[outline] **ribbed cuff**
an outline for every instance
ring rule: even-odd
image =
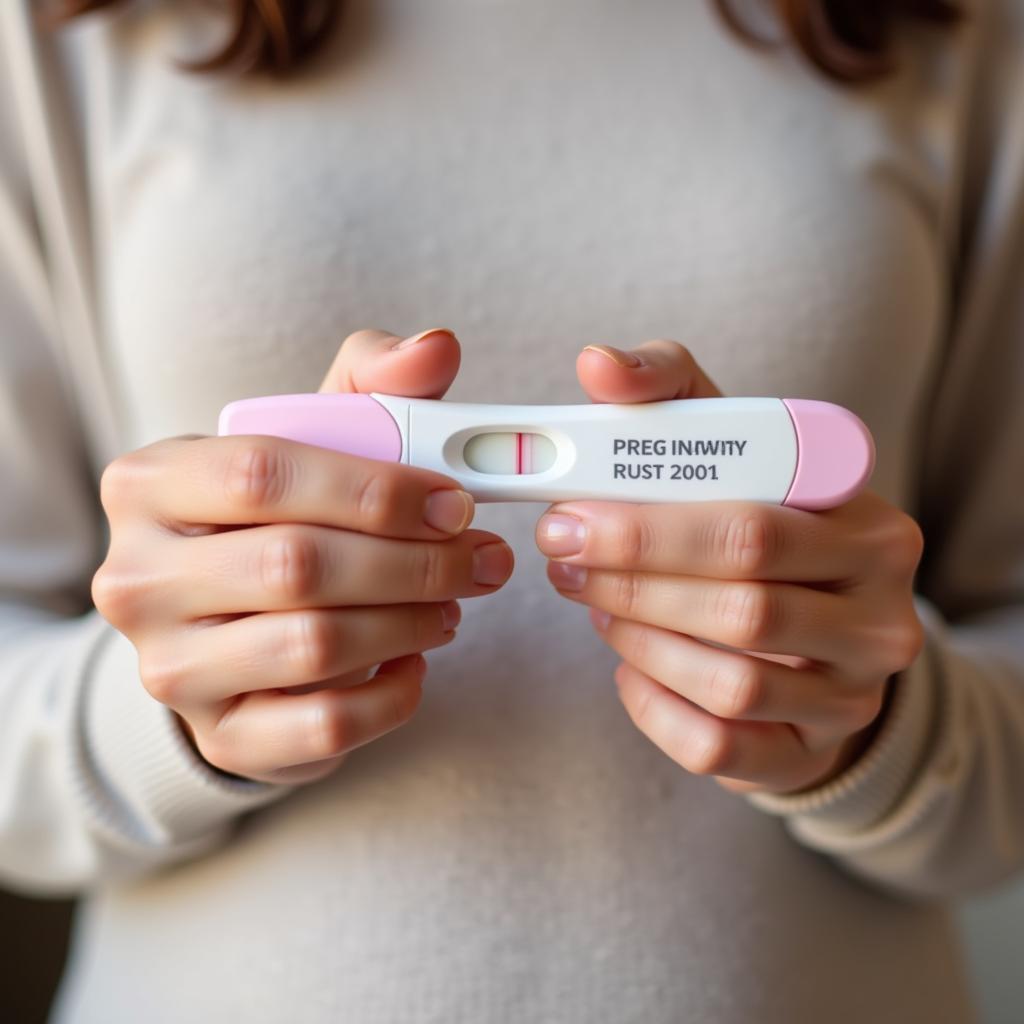
[[[83,712],[83,753],[90,763],[92,779],[102,790],[108,815],[117,816],[117,832],[129,831],[137,842],[161,846],[188,843],[199,839],[237,815],[280,798],[294,788],[238,779],[219,773],[199,757],[185,738],[173,713],[146,693],[140,678],[137,653],[130,641],[98,616],[98,636],[88,673]]]
[[[884,718],[872,742],[859,758],[842,773],[820,787],[789,795],[765,793],[748,794],[747,799],[762,811],[787,817],[801,833],[852,835],[873,825],[892,811],[913,783],[927,748],[939,702],[933,663],[932,645],[944,629],[943,619],[932,605],[923,599],[915,599],[915,606],[927,634],[923,650],[911,665],[892,679],[892,696]]]

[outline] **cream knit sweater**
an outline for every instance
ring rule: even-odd
[[[172,63],[205,35],[208,4],[150,2],[91,19],[53,39],[31,29],[28,0],[3,0],[0,15],[0,878],[23,891],[83,894],[72,959],[55,1018],[60,1022],[645,1022],[961,1022],[971,1018],[946,900],[1010,876],[1024,858],[1024,2],[979,0],[958,34],[904,29],[899,75],[855,92],[829,85],[790,53],[744,49],[698,0],[363,0],[349,5],[350,27],[306,74],[285,82],[183,76]],[[917,589],[928,638],[870,750],[838,780],[800,797],[743,800],[681,770],[632,726],[610,680],[616,661],[575,606],[551,590],[531,538],[539,504],[481,505],[475,524],[504,534],[518,554],[515,576],[497,595],[465,601],[458,640],[430,654],[424,701],[412,723],[357,751],[329,781],[295,790],[228,780],[199,761],[140,683],[134,647],[89,607],[89,581],[106,548],[95,481],[115,455],[171,434],[215,431],[218,408],[239,396],[314,389],[344,336],[362,326],[408,334],[439,323],[455,330],[465,349],[452,400],[582,402],[572,364],[581,345],[672,337],[689,346],[727,394],[813,397],[847,404],[869,424],[879,446],[873,488],[921,519],[928,543]]]

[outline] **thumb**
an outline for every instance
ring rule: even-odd
[[[643,343],[628,352],[605,345],[587,345],[577,357],[576,369],[581,385],[591,400],[597,402],[626,403],[673,399],[722,397],[722,392],[700,367],[688,349],[674,340],[654,339]]]
[[[409,397],[441,398],[451,385],[459,369],[461,354],[460,346],[453,333],[445,328],[434,328],[405,339],[383,331],[374,329],[359,330],[345,338],[332,364],[318,389],[320,393],[361,393],[378,392]]]

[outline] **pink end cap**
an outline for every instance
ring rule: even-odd
[[[796,470],[788,492],[782,504],[808,510],[817,510],[839,506],[857,494],[871,475],[875,460],[875,446],[871,435],[864,423],[850,411],[833,403],[813,400],[783,399],[792,419],[797,436],[798,454]]]
[[[361,394],[309,393],[264,396],[229,402],[221,411],[218,424],[218,434],[254,434],[275,436],[355,455],[396,463],[401,458],[402,448],[400,431],[391,414],[371,396]]]

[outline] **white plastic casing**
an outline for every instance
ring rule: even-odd
[[[371,396],[391,413],[401,434],[401,461],[447,474],[481,501],[518,500],[554,501],[593,497],[640,502],[658,502],[738,499],[782,503],[791,487],[797,464],[797,435],[790,413],[780,398],[735,398],[691,399],[629,404],[529,405],[491,405],[409,398],[375,393]],[[480,473],[466,464],[462,451],[470,438],[477,434],[504,431],[547,435],[557,449],[554,464],[543,472],[515,474]]]

